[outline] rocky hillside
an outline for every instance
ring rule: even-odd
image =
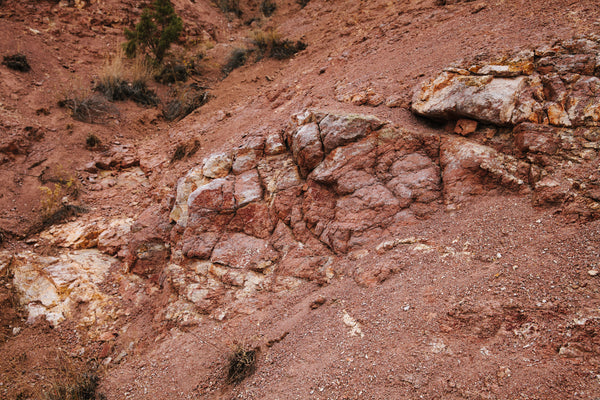
[[[136,64],[117,55],[124,29],[137,21],[143,10],[131,2],[6,2],[0,5],[0,26],[2,54],[26,56],[32,70],[15,71],[8,58],[0,69],[0,174],[6,183],[0,191],[0,360],[0,394],[6,399],[126,399],[257,398],[374,399],[397,398],[593,398],[600,396],[599,284],[600,250],[600,11],[593,2],[455,1],[376,1],[172,2],[186,26],[166,61],[186,77],[166,82],[164,73],[127,102],[93,90],[116,65],[134,72]],[[265,35],[286,38],[296,54],[270,58],[257,42]]]

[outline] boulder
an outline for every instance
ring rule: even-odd
[[[512,78],[497,78],[491,75],[477,76],[468,76],[447,72],[443,72],[435,78],[425,83],[415,94],[412,105],[412,111],[417,114],[438,119],[467,118],[499,125],[509,125],[512,121],[512,116],[519,93],[525,88],[527,79],[523,76]]]

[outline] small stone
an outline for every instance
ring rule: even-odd
[[[472,133],[476,131],[478,123],[476,121],[468,119],[459,119],[456,123],[454,130],[454,133],[459,134],[463,136],[467,136]]]
[[[591,276],[597,276],[599,273],[599,271],[595,269],[591,269],[593,270],[589,270],[588,273]]]
[[[105,332],[99,336],[98,341],[102,341],[103,342],[112,340],[116,337],[115,336],[112,332]]]
[[[325,303],[326,302],[326,298],[323,296],[318,296],[315,300],[311,302],[310,307],[311,309],[315,309],[319,307]]]

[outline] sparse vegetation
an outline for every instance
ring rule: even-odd
[[[109,118],[113,118],[119,115],[118,109],[109,103],[105,97],[94,94],[82,97],[75,95],[72,97],[64,99],[58,102],[58,106],[68,108],[71,112],[73,118],[82,122],[91,123],[105,123]]]
[[[94,149],[100,146],[101,142],[101,141],[97,136],[93,134],[89,134],[86,139],[86,147],[89,149]]]
[[[283,39],[277,31],[273,29],[270,29],[265,31],[261,30],[255,31],[253,32],[251,40],[257,49],[257,58],[269,57],[277,59],[286,59],[291,57],[296,53],[306,48],[306,44],[301,41],[294,42],[287,39]]]
[[[169,62],[164,65],[160,73],[155,76],[155,80],[160,83],[166,84],[170,83],[181,82],[185,82],[188,77],[188,71],[186,66],[177,62]]]
[[[187,156],[188,157],[192,156],[197,152],[201,145],[199,140],[196,139],[192,142],[184,143],[177,145],[172,155],[170,163],[173,163],[182,159]]]
[[[224,13],[232,13],[239,17],[243,14],[240,8],[239,0],[214,0],[215,5]]]
[[[157,63],[161,63],[172,43],[176,41],[183,30],[183,23],[180,17],[176,13],[170,1],[168,0],[154,0],[150,8],[145,8],[140,18],[140,20],[135,26],[134,30],[125,29],[125,34],[127,41],[124,45],[125,52],[128,57],[133,57],[141,53],[148,56],[152,56]]]
[[[261,4],[260,5],[260,9],[262,13],[265,17],[269,17],[275,12],[277,7],[275,2],[272,0],[263,0]]]
[[[95,400],[105,398],[101,395],[97,396],[97,392],[99,377],[93,372],[85,372],[79,376],[71,383],[67,384],[63,383],[55,385],[46,395],[47,400]]]
[[[246,63],[249,50],[244,48],[236,48],[232,50],[225,65],[223,66],[222,71],[227,75],[235,69],[240,67]]]
[[[2,64],[11,69],[22,72],[27,72],[31,70],[31,67],[27,59],[26,55],[21,53],[17,53],[12,55],[4,56]]]
[[[232,384],[238,384],[253,373],[256,367],[256,357],[258,352],[258,348],[251,349],[237,344],[229,358],[229,366],[228,370],[227,381]]]
[[[80,187],[76,177],[69,174],[63,170],[61,166],[58,166],[56,171],[47,178],[44,173],[41,177],[43,182],[54,182],[53,189],[47,186],[42,186],[39,188],[41,193],[40,202],[41,228],[58,223],[72,216],[85,212],[85,208],[75,205],[69,204],[69,199],[78,199]]]
[[[207,102],[209,98],[209,94],[204,88],[194,84],[186,86],[182,89],[175,90],[171,100],[166,104],[163,110],[163,116],[168,121],[173,121],[182,119]]]
[[[102,93],[109,101],[120,101],[130,99],[141,105],[148,106],[158,106],[159,100],[155,92],[149,89],[147,85],[148,80],[151,74],[151,69],[142,57],[137,57],[132,65],[129,69],[125,67],[122,50],[120,51],[107,62],[106,62],[101,72],[99,80],[94,89],[97,92]],[[132,83],[127,80],[130,78]]]

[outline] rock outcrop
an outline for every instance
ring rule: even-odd
[[[172,261],[166,274],[169,283],[185,304],[193,303],[200,313],[222,313],[239,307],[235,301],[265,290],[279,291],[294,287],[304,280],[325,283],[339,273],[338,261],[364,248],[373,247],[384,237],[397,234],[405,225],[436,212],[445,203],[456,203],[491,190],[529,193],[529,163],[485,145],[454,135],[442,136],[405,130],[370,116],[337,114],[307,111],[293,116],[285,131],[265,136],[248,136],[243,144],[227,153],[210,155],[179,180],[175,203],[170,216],[175,225],[171,233]],[[376,280],[367,270],[351,274],[361,283]],[[181,322],[194,320],[187,311],[174,317]]]
[[[65,249],[54,258],[30,254],[4,255],[0,268],[11,268],[23,304],[28,308],[31,318],[42,314],[56,325],[73,311],[73,304],[85,304],[88,310],[105,310],[115,298],[99,288],[111,265],[173,292],[161,316],[181,324],[195,324],[207,315],[221,319],[231,313],[251,313],[260,306],[261,293],[289,290],[308,280],[323,285],[338,275],[348,275],[364,286],[383,280],[400,267],[385,258],[386,245],[393,246],[405,226],[446,208],[452,209],[474,196],[509,192],[529,196],[533,204],[551,206],[577,218],[596,218],[600,213],[600,177],[598,166],[600,139],[599,41],[581,39],[467,68],[449,68],[420,88],[413,101],[413,111],[423,116],[457,122],[443,133],[410,131],[371,116],[346,115],[309,110],[292,116],[285,130],[246,136],[238,147],[209,155],[179,179],[170,212],[163,206],[151,206],[134,219],[69,223],[42,233],[40,238]],[[95,167],[138,168],[122,160]],[[374,249],[378,256],[355,262]],[[427,245],[408,240],[417,250]],[[98,315],[110,316],[112,311],[93,311]],[[350,270],[344,267],[344,260],[352,260]]]
[[[481,122],[479,130],[470,129],[471,140],[460,145],[460,151],[442,145],[442,153],[463,154],[468,146],[487,145],[496,149],[498,153],[494,155],[481,149],[471,149],[471,158],[478,162],[486,158],[486,167],[499,172],[505,183],[521,187],[525,182],[533,191],[533,202],[538,205],[562,205],[566,212],[584,218],[594,218],[600,215],[600,183],[598,173],[598,151],[600,147],[600,37],[574,39],[484,63],[448,68],[436,77],[424,83],[414,95],[412,107],[414,113],[430,118],[452,121],[459,119],[455,132],[463,133],[464,117]],[[451,173],[450,179],[469,180],[468,174]],[[446,161],[444,171],[455,169],[455,165]],[[508,175],[498,171],[510,171]]]
[[[56,256],[41,256],[32,252],[24,252],[14,255],[4,252],[0,253],[0,264],[5,268],[10,268],[14,277],[13,284],[19,296],[20,303],[28,311],[28,319],[31,323],[39,316],[45,317],[49,322],[55,326],[62,322],[66,317],[72,316],[77,305],[85,304],[84,310],[79,312],[79,325],[87,327],[113,320],[119,315],[116,304],[109,296],[101,291],[98,286],[105,280],[110,268],[117,260],[95,249],[70,251]]]

